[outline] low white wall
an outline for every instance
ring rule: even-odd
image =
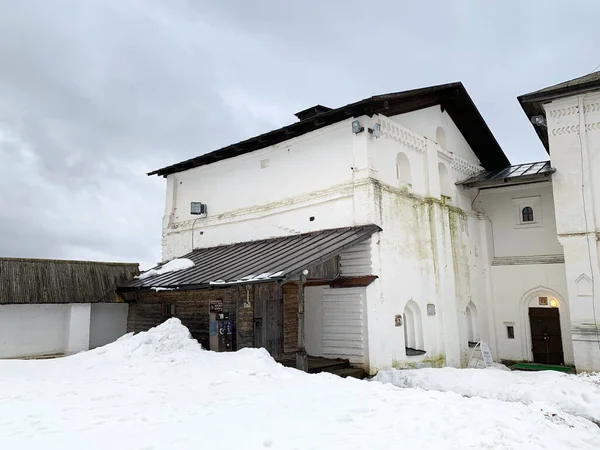
[[[65,346],[65,353],[70,354],[84,351],[89,349],[90,327],[90,321],[91,305],[88,303],[82,303],[80,304],[71,304],[68,326],[67,340]]]
[[[0,358],[6,358],[61,353],[65,352],[65,347],[68,337],[69,324],[71,305],[53,305],[0,305]]]
[[[114,341],[126,333],[127,324],[128,304],[122,303],[96,303],[91,305],[91,310],[89,338],[89,347],[94,348],[105,345]]]
[[[97,347],[114,341],[126,332],[128,304],[105,304],[75,303],[73,304],[58,304],[36,305],[24,304],[0,305],[0,358],[14,358],[55,354],[71,354]]]

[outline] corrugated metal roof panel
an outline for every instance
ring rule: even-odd
[[[257,241],[253,241],[209,248],[197,249],[181,257],[192,260],[195,265],[191,268],[140,279],[136,279],[122,286],[121,289],[172,288],[203,288],[215,285],[242,284],[282,280],[296,275],[302,270],[340,253],[345,249],[369,238],[372,234],[381,230],[377,225],[360,226],[326,230],[303,234]]]
[[[528,163],[511,166],[497,171],[488,171],[477,174],[459,183],[466,187],[481,187],[497,185],[505,183],[508,184],[513,184],[530,180],[535,182],[537,178],[549,176],[557,170],[551,167],[550,161],[541,161],[543,162]]]

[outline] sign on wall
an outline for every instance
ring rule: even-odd
[[[398,327],[402,326],[402,315],[395,315],[395,326]]]

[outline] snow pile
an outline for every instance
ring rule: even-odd
[[[178,258],[170,261],[157,269],[151,269],[141,274],[136,278],[140,279],[144,279],[160,275],[171,272],[174,272],[187,269],[194,267],[194,263],[192,260],[185,258]]]
[[[212,281],[208,284],[213,285],[225,285],[240,284],[270,279],[281,277],[285,273],[281,271],[280,272],[274,273],[265,272],[258,275],[250,275],[242,278],[238,280],[230,281],[220,280]]]
[[[454,392],[467,397],[479,397],[526,404],[544,404],[554,406],[569,414],[586,418],[600,425],[600,385],[594,384],[592,376],[586,378],[552,371],[534,372],[505,371],[493,368],[485,369],[465,369],[443,368],[442,369],[392,370],[380,371],[373,380],[405,388],[418,388],[446,392]]]
[[[103,347],[98,348],[89,352],[80,354],[77,356],[89,359],[95,355],[103,355],[115,359],[142,357],[146,357],[155,358],[163,356],[173,356],[178,353],[194,353],[202,350],[200,344],[192,338],[188,329],[182,325],[180,319],[176,318],[171,318],[158,326],[153,328],[148,331],[135,334],[129,333],[123,336],[116,341]]]
[[[247,349],[232,353],[218,353],[202,350],[176,318],[145,333],[129,335],[103,348],[60,359],[34,361],[0,360],[0,440],[2,449],[39,448],[69,450],[142,450],[213,448],[346,450],[403,448],[408,449],[560,449],[597,450],[600,446],[600,428],[584,418],[576,417],[548,404],[527,405],[477,397],[469,398],[453,393],[398,388],[393,385],[340,378],[330,374],[309,375],[277,364],[265,350]],[[588,381],[574,377],[581,384]]]

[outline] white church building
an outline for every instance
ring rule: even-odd
[[[552,160],[512,166],[460,82],[373,97],[335,109],[318,105],[296,114],[299,122],[150,173],[167,178],[167,196],[162,245],[164,262],[204,249],[264,240],[267,258],[270,239],[359,226],[374,226],[362,242],[341,251],[337,276],[371,276],[370,281],[359,287],[305,286],[305,332],[307,353],[316,356],[331,356],[331,345],[372,374],[383,368],[410,366],[418,363],[463,367],[477,341],[488,342],[495,360],[575,366],[578,371],[600,370],[599,300],[595,282],[600,277],[597,240],[600,229],[600,185],[594,175],[600,173],[600,76],[594,74],[518,98]],[[184,285],[173,278],[162,283],[163,289],[178,289]],[[220,279],[208,283],[215,289]]]

